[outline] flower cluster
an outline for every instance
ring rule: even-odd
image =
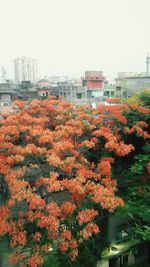
[[[88,209],[84,210],[78,213],[77,218],[76,216],[76,220],[77,220],[79,224],[83,224],[91,221],[98,215],[98,212],[96,210],[92,209]]]

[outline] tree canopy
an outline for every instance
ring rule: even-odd
[[[14,112],[10,114],[2,114],[0,121],[0,167],[1,199],[0,212],[1,218],[0,237],[8,236],[11,247],[19,249],[10,258],[11,263],[15,264],[22,260],[27,266],[32,267],[42,265],[45,259],[45,255],[50,252],[54,244],[58,247],[61,253],[66,255],[74,262],[78,256],[78,252],[83,243],[94,235],[101,235],[101,230],[96,222],[96,218],[100,217],[103,209],[112,214],[117,207],[123,207],[127,198],[126,194],[121,194],[121,181],[124,177],[124,184],[129,185],[131,181],[130,190],[134,185],[134,202],[143,194],[148,194],[149,188],[150,161],[147,152],[143,152],[142,147],[148,148],[149,131],[148,124],[150,114],[148,109],[136,105],[100,106],[95,109],[85,106],[79,107],[50,97],[43,101],[35,100],[30,103],[17,100],[14,104]],[[140,158],[135,156],[147,153],[143,159],[141,173],[136,168],[136,164]],[[133,201],[131,192],[128,192],[129,201]],[[129,169],[133,176],[129,178],[130,174],[124,174]],[[144,185],[140,182],[146,179]],[[29,249],[30,254],[25,253]]]

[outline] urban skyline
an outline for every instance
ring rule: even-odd
[[[6,80],[8,79],[13,80],[19,82],[23,81],[21,80],[29,80],[34,83],[35,83],[39,80],[46,77],[50,79],[53,77],[68,77],[68,79],[72,78],[81,79],[81,78],[87,70],[88,71],[103,71],[104,74],[107,79],[108,80],[112,80],[112,81],[119,75],[131,76],[135,76],[139,75],[148,76],[149,71],[150,57],[148,52],[144,60],[143,61],[145,64],[145,68],[141,71],[140,72],[135,70],[136,71],[129,71],[129,69],[125,71],[118,70],[115,74],[114,72],[114,76],[108,77],[110,76],[105,74],[108,72],[104,72],[103,69],[99,68],[100,69],[84,69],[79,75],[75,75],[75,73],[74,72],[71,76],[67,73],[59,72],[44,74],[41,76],[39,75],[40,71],[40,67],[42,68],[42,66],[41,66],[39,66],[37,58],[27,57],[28,56],[17,57],[14,59],[13,60],[13,75],[11,76],[9,76],[9,74],[6,69],[5,66],[1,66],[1,72],[0,76],[0,80],[4,79],[1,77],[5,74],[3,74],[5,71]],[[20,65],[23,59],[24,60],[31,61],[29,65],[33,65],[32,66],[30,70],[30,74],[29,75],[29,71],[25,70],[26,74],[22,74],[23,75],[24,75],[27,76],[23,79],[23,76],[21,77],[21,72],[23,72],[21,65]],[[31,77],[29,76],[33,77],[28,79],[27,77]],[[19,67],[16,67],[16,63],[17,65]],[[36,68],[35,69],[35,70],[32,69]],[[28,75],[27,73],[28,71]],[[18,79],[17,77],[18,75]]]

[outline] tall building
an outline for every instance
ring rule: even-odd
[[[31,81],[32,83],[36,83],[37,81],[37,59],[34,59],[26,57],[21,57],[23,58],[16,58],[14,61],[15,78],[16,82],[27,81]]]

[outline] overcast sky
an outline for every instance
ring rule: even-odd
[[[150,0],[0,0],[0,69],[3,65],[7,71],[7,78],[14,78],[14,73],[13,58],[25,56],[38,58],[39,78],[46,76],[57,75],[82,76],[86,70],[103,70],[106,76],[111,80],[120,71],[131,71],[144,72],[146,68],[145,59],[147,52],[150,51]]]

